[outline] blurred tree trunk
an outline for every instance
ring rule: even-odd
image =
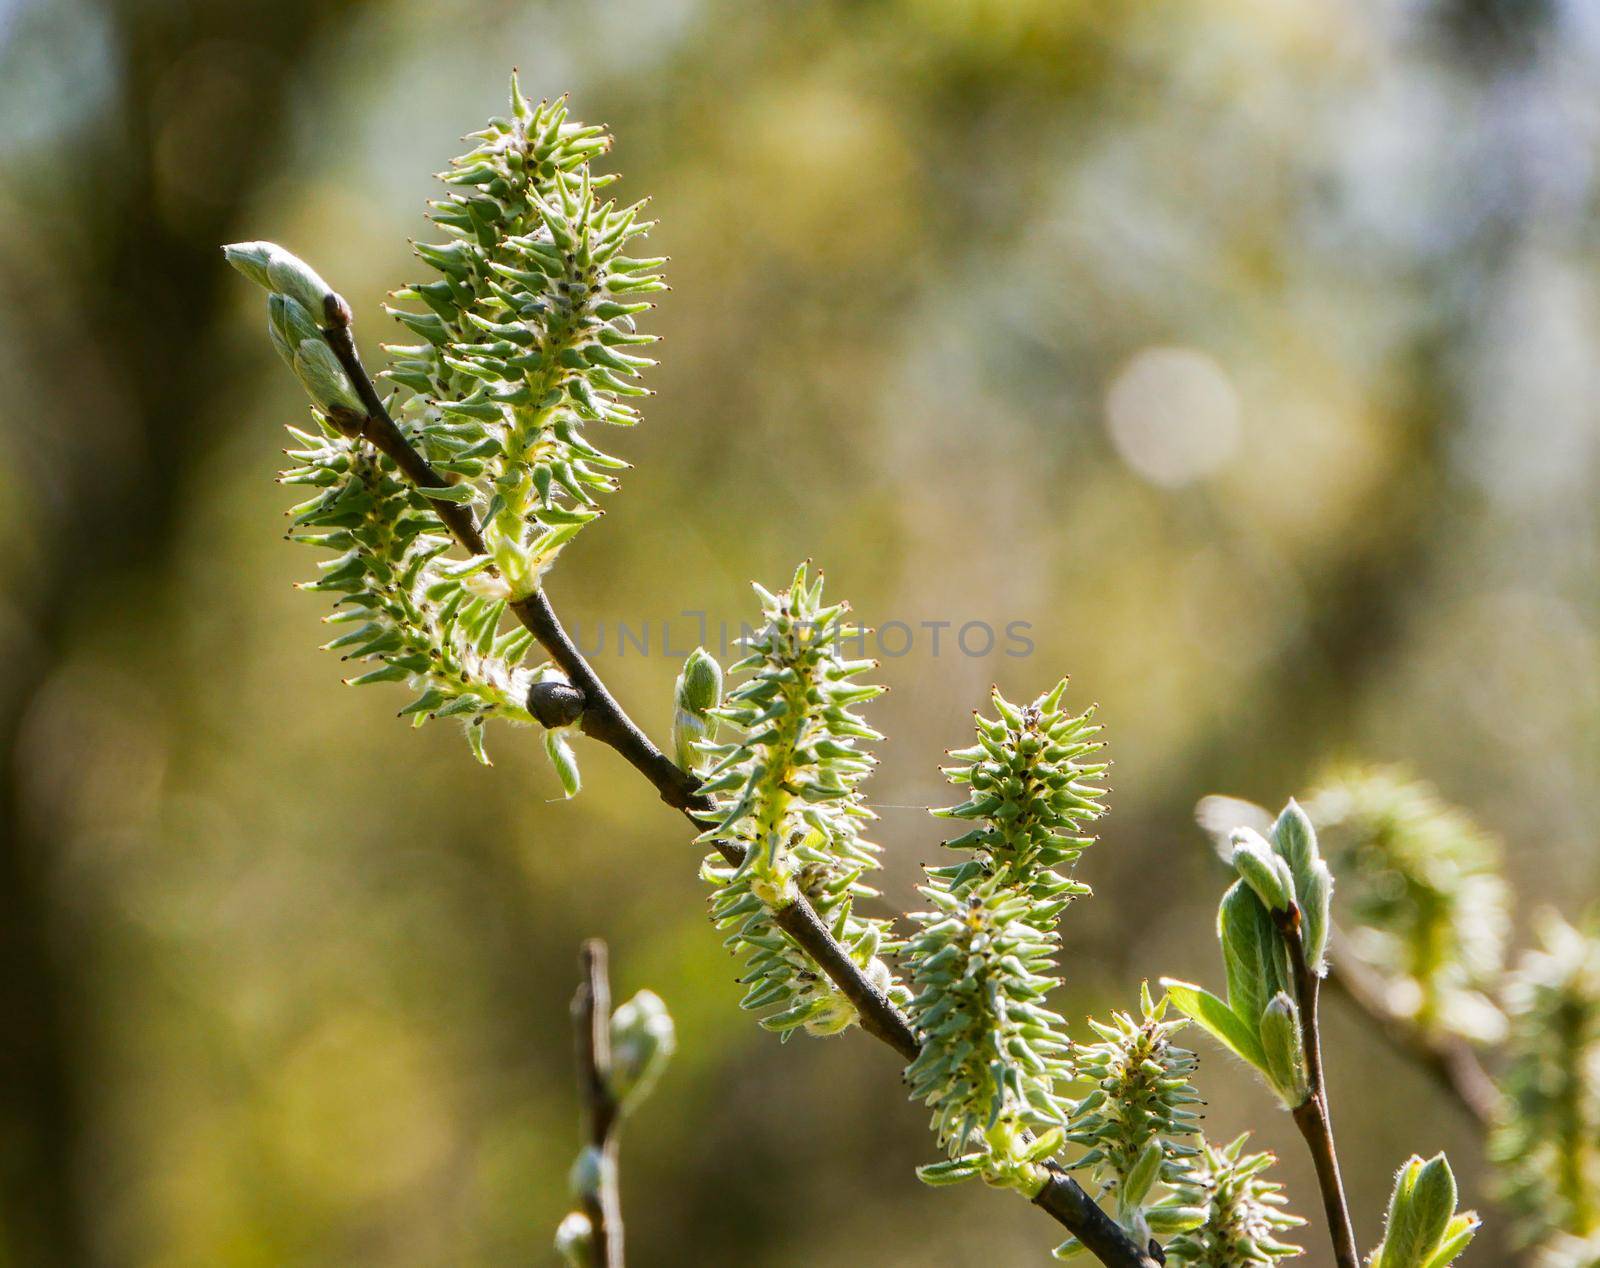
[[[26,513],[37,545],[32,568],[15,595],[16,643],[0,713],[0,955],[0,1009],[7,1035],[0,1057],[0,1258],[15,1265],[92,1263],[94,1249],[80,1189],[87,1167],[82,1092],[94,1066],[82,1025],[95,1001],[82,969],[92,942],[92,896],[59,893],[54,852],[61,844],[60,810],[31,783],[24,751],[33,708],[84,630],[117,617],[108,582],[121,577],[116,593],[158,593],[177,519],[177,499],[210,446],[201,421],[226,417],[215,328],[226,275],[219,252],[277,160],[294,91],[306,82],[299,66],[318,33],[354,8],[299,0],[108,0],[101,6],[113,54],[109,107],[72,137],[51,139],[49,161],[70,164],[71,200],[51,207],[34,228],[42,252],[5,265],[8,296],[35,315],[20,331],[27,359],[46,369],[25,408],[49,413],[37,423],[49,488]],[[12,436],[13,455],[27,448]]]

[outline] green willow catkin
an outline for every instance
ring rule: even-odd
[[[1507,885],[1500,875],[1500,845],[1460,810],[1442,803],[1430,787],[1391,768],[1349,768],[1324,779],[1307,799],[1307,810],[1341,879],[1343,918],[1348,921],[1353,951],[1385,976],[1388,1006],[1430,1035],[1455,1035],[1477,1042],[1498,1040],[1504,1033],[1506,1021],[1491,998],[1502,969],[1509,922]]]
[[[600,197],[614,177],[594,174],[589,164],[610,147],[604,129],[570,121],[564,100],[531,104],[512,79],[510,117],[494,119],[440,177],[452,190],[429,214],[447,240],[415,247],[437,276],[396,293],[423,308],[388,310],[423,343],[388,347],[393,362],[382,375],[404,391],[396,415],[402,434],[450,484],[423,497],[360,434],[366,409],[321,326],[349,322],[348,309],[314,270],[273,243],[243,243],[226,249],[231,264],[269,291],[269,334],[313,401],[316,428],[291,430],[296,442],[284,483],[316,487],[319,494],[294,510],[294,539],[339,552],[308,588],[338,594],[341,620],[358,626],[330,645],[375,665],[354,682],[407,681],[418,694],[401,713],[417,719],[458,717],[482,762],[486,720],[532,721],[525,703],[530,684],[556,675],[547,663],[523,663],[535,640],[507,619],[507,604],[530,596],[567,542],[600,514],[596,496],[612,490],[625,463],[598,450],[583,434],[588,423],[633,424],[638,416],[625,399],[646,394],[633,380],[652,362],[627,350],[654,341],[633,323],[651,305],[639,297],[664,288],[656,260],[625,255],[627,244],[650,227],[640,210]],[[472,508],[486,553],[461,559],[433,504],[442,501]],[[580,787],[576,759],[560,730],[546,732],[546,750],[568,796]]]
[[[1203,1213],[1203,1218],[1175,1236],[1166,1246],[1167,1263],[1174,1268],[1267,1268],[1279,1260],[1299,1257],[1304,1248],[1281,1240],[1283,1234],[1307,1221],[1287,1211],[1281,1184],[1265,1179],[1264,1173],[1276,1160],[1270,1152],[1245,1153],[1249,1137],[1247,1133],[1220,1147],[1200,1136],[1198,1154],[1188,1165],[1171,1203],[1178,1211]],[[1158,1223],[1162,1208],[1157,1208],[1151,1222]]]
[[[617,487],[612,472],[627,466],[584,439],[586,423],[634,424],[638,415],[623,399],[648,394],[633,381],[651,361],[623,350],[655,339],[636,330],[633,319],[652,305],[637,297],[666,288],[656,271],[662,260],[629,257],[623,248],[652,225],[641,218],[642,202],[622,207],[600,195],[614,178],[591,173],[590,162],[610,148],[605,129],[569,121],[565,100],[530,105],[512,81],[512,117],[493,120],[440,178],[453,192],[431,206],[430,218],[447,236],[445,243],[415,248],[439,277],[407,286],[395,298],[425,305],[425,311],[389,310],[424,343],[388,349],[394,361],[384,375],[411,393],[403,409],[434,468],[463,479],[480,520],[488,554],[470,562],[462,572],[495,572],[491,585],[513,600],[531,593],[566,543],[600,514],[595,497]]]
[[[1524,954],[1506,988],[1506,1004],[1511,1020],[1502,1118],[1491,1140],[1491,1154],[1500,1168],[1503,1200],[1514,1214],[1521,1242],[1552,1245],[1551,1256],[1586,1242],[1600,1242],[1600,941],[1548,911],[1538,921],[1539,947]]]
[[[755,586],[763,605],[761,626],[745,643],[749,654],[729,670],[747,677],[705,716],[735,734],[729,742],[700,741],[702,791],[717,803],[701,842],[734,843],[746,852],[738,867],[712,852],[701,868],[713,888],[711,914],[731,950],[746,957],[744,1008],[763,1013],[762,1025],[787,1037],[799,1028],[816,1035],[836,1033],[857,1021],[854,1005],[774,923],[773,915],[803,895],[868,979],[898,1003],[906,999],[883,957],[896,948],[887,920],[858,915],[856,900],[877,896],[863,878],[879,867],[878,849],[862,832],[874,816],[864,803],[860,785],[876,763],[861,745],[883,738],[853,711],[883,691],[855,680],[876,662],[842,655],[862,634],[847,621],[847,604],[822,605],[822,575],[811,580],[803,563],[787,589],[775,594]]]
[[[294,509],[292,538],[339,553],[319,566],[319,577],[300,588],[336,595],[337,612],[326,620],[349,628],[324,646],[374,666],[348,681],[356,685],[405,680],[420,694],[400,712],[420,725],[429,718],[460,718],[475,752],[484,762],[483,725],[490,717],[530,724],[525,702],[535,671],[517,668],[533,639],[524,629],[499,632],[504,601],[471,593],[440,566],[452,542],[428,504],[363,442],[349,440],[325,423],[320,434],[290,429],[301,448],[288,452],[299,464],[281,475],[285,484],[317,487],[317,495]]]
[[[1036,1193],[1044,1178],[1038,1163],[1058,1148],[1070,1107],[1061,1085],[1072,1076],[1064,1019],[1047,1007],[1059,944],[1057,925],[1064,906],[1089,889],[1055,869],[1072,865],[1092,839],[1082,834],[1082,825],[1100,815],[1104,764],[1090,760],[1101,749],[1091,711],[1074,716],[1061,708],[1066,681],[1030,704],[1018,707],[994,692],[995,719],[976,718],[977,745],[957,752],[946,776],[969,789],[968,801],[937,814],[978,825],[947,845],[968,855],[958,864],[927,868],[929,910],[910,916],[917,927],[903,958],[914,982],[909,1017],[923,1045],[906,1072],[912,1096],[933,1109],[932,1127],[951,1160],[920,1169],[924,1180],[942,1184],[977,1174],[994,1183]]]
[[[1088,1170],[1100,1181],[1102,1193],[1114,1198],[1117,1219],[1139,1246],[1147,1243],[1153,1235],[1178,1232],[1199,1217],[1184,1200],[1167,1200],[1188,1175],[1188,1160],[1195,1157],[1199,1118],[1194,1108],[1202,1102],[1191,1081],[1198,1064],[1194,1053],[1174,1043],[1174,1036],[1189,1024],[1183,1017],[1167,1019],[1168,1000],[1153,1003],[1147,984],[1143,985],[1138,1016],[1114,1012],[1109,1023],[1088,1020],[1097,1042],[1077,1046],[1073,1075],[1093,1089],[1071,1108],[1067,1140],[1086,1149],[1072,1166]]]

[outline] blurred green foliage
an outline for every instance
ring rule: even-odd
[[[565,1008],[578,938],[608,937],[619,996],[647,984],[674,1002],[681,1052],[631,1132],[623,1185],[638,1262],[793,1263],[1024,1263],[1041,1248],[1037,1214],[973,1187],[933,1192],[915,1182],[926,1127],[866,1039],[784,1047],[746,1024],[681,825],[609,754],[585,752],[586,797],[566,805],[532,738],[482,771],[445,728],[412,734],[316,649],[320,605],[288,587],[303,563],[279,541],[278,428],[303,408],[215,244],[269,235],[307,256],[353,304],[368,356],[390,332],[376,301],[420,272],[404,247],[462,130],[499,108],[506,70],[613,128],[624,191],[654,194],[655,247],[673,256],[647,424],[620,439],[630,490],[566,558],[553,595],[619,695],[662,738],[696,610],[738,624],[747,583],[812,554],[869,625],[909,624],[913,650],[884,660],[884,763],[871,783],[893,907],[910,907],[919,863],[934,858],[940,760],[991,682],[1027,698],[1068,670],[1105,725],[1114,775],[1103,839],[1082,870],[1097,892],[1064,922],[1067,1017],[1125,999],[1130,981],[1211,962],[1212,860],[1186,822],[1197,795],[1222,788],[1275,804],[1331,759],[1405,759],[1504,839],[1519,915],[1548,900],[1575,919],[1596,893],[1600,700],[1595,153],[1600,22],[1577,0],[1245,0],[1241,3],[894,0],[864,4],[364,0],[0,0],[0,643],[8,670],[0,687],[1,1241],[12,1264],[499,1264],[546,1261],[577,1136]],[[1448,1147],[1465,1199],[1482,1190],[1475,1136],[1349,1012],[1328,1008],[1329,1071],[1362,1244],[1374,1245],[1395,1159]],[[1313,1189],[1286,1117],[1266,1117],[1244,1072],[1210,1060],[1200,1073],[1215,1140],[1251,1125],[1301,1207]],[[951,642],[964,622],[1030,622],[1031,656],[961,656]],[[652,655],[617,640],[616,622],[652,626]],[[1464,1262],[1504,1262],[1493,1226]],[[938,656],[920,622],[950,621]]]

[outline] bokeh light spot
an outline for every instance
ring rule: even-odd
[[[1240,437],[1240,403],[1231,378],[1213,358],[1192,348],[1151,346],[1135,354],[1114,377],[1106,397],[1106,422],[1116,452],[1133,471],[1154,484],[1171,488],[1184,486],[1219,470],[1234,453]]]

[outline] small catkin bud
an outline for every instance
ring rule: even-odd
[[[711,737],[715,734],[716,722],[709,715],[710,711],[720,705],[722,696],[722,670],[716,659],[700,646],[689,655],[676,682],[673,736],[675,758],[679,766],[688,769],[692,768],[696,757],[695,744]]]
[[[555,1248],[571,1268],[590,1268],[594,1263],[594,1245],[592,1225],[587,1215],[579,1211],[573,1211],[563,1218],[556,1231]]]
[[[569,1172],[569,1188],[574,1198],[592,1197],[601,1191],[607,1165],[605,1157],[599,1149],[592,1145],[587,1145],[578,1153]]]
[[[1372,1258],[1374,1268],[1410,1268],[1417,1258],[1413,1221],[1412,1197],[1417,1175],[1422,1165],[1422,1159],[1414,1154],[1398,1172],[1388,1208],[1383,1242]]]
[[[1121,1198],[1124,1205],[1134,1207],[1142,1204],[1159,1176],[1166,1154],[1161,1137],[1153,1136],[1145,1145],[1125,1178]]]
[[[676,1038],[674,1023],[663,1002],[654,992],[643,990],[614,1010],[611,1020],[611,1063],[610,1092],[625,1114],[647,1096],[675,1050]]]
[[[1298,1009],[1287,993],[1279,992],[1272,999],[1263,1013],[1259,1029],[1268,1080],[1288,1108],[1293,1109],[1303,1104],[1309,1094],[1309,1086],[1304,1064],[1302,1039]]]
[[[1480,1223],[1474,1212],[1456,1213],[1458,1193],[1455,1178],[1443,1153],[1425,1161],[1414,1154],[1399,1171],[1388,1209],[1384,1240],[1370,1259],[1371,1268],[1446,1268],[1469,1244]]]
[[[687,658],[676,683],[676,698],[678,707],[697,713],[704,713],[720,704],[722,689],[722,672],[719,663],[702,647],[697,647]]]
[[[1295,897],[1294,878],[1286,861],[1274,852],[1268,842],[1252,829],[1242,827],[1233,834],[1234,846],[1231,861],[1234,868],[1270,911],[1287,911]]]

